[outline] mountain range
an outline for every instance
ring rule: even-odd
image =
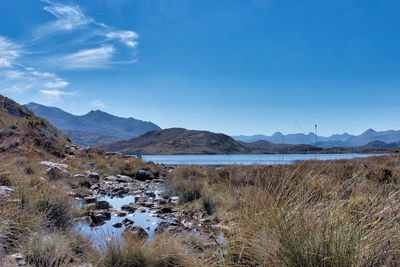
[[[74,115],[55,107],[50,107],[35,103],[30,103],[25,105],[25,106],[31,110],[38,116],[44,117],[57,127],[66,133],[68,137],[72,139],[76,143],[80,145],[88,145],[106,142],[111,142],[119,140],[130,139],[145,133],[149,131],[162,129],[154,123],[131,118],[124,118],[115,116],[99,110],[91,111],[85,115]]]
[[[378,132],[372,129],[368,129],[363,133],[359,135],[352,135],[347,133],[341,134],[337,134],[327,137],[319,136],[317,137],[314,133],[304,134],[300,133],[296,134],[291,134],[285,135],[279,132],[276,133],[271,136],[261,135],[257,135],[247,136],[243,135],[237,136],[232,136],[235,140],[243,142],[254,142],[264,140],[276,144],[287,144],[298,145],[302,144],[318,146],[322,148],[343,147],[356,147],[369,145],[369,143],[378,141],[381,143],[375,143],[375,147],[379,144],[385,147],[389,144],[393,147],[400,139],[400,131],[392,130]]]

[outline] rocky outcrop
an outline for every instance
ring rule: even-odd
[[[123,234],[124,238],[129,239],[138,239],[145,240],[147,239],[149,235],[148,234],[142,227],[135,225],[129,225],[127,226],[126,226],[123,232]]]

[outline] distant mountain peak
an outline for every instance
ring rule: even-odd
[[[363,133],[362,134],[362,135],[367,134],[373,134],[377,133],[374,129],[370,128],[368,129]]]
[[[131,118],[124,118],[113,115],[98,109],[96,110],[92,110],[86,114],[81,116],[68,113],[58,108],[53,107],[49,107],[39,104],[31,102],[25,106],[32,110],[36,115],[44,117],[47,119],[60,129],[64,130],[73,136],[78,136],[80,139],[71,139],[79,144],[79,140],[83,140],[85,136],[85,144],[95,144],[90,141],[96,142],[102,138],[107,138],[104,140],[109,140],[113,138],[120,139],[130,139],[152,130],[158,130],[162,128],[153,123]],[[89,138],[89,133],[94,133],[97,135],[92,135],[93,138]]]

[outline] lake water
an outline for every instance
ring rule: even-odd
[[[142,158],[145,161],[151,161],[155,163],[161,163],[169,165],[222,165],[237,164],[246,165],[257,164],[266,165],[289,164],[297,161],[314,160],[335,160],[359,158],[363,158],[373,156],[380,156],[383,154],[243,154],[227,155],[221,154],[223,155],[143,155]]]

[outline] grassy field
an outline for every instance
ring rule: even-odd
[[[222,224],[227,241],[219,253],[224,257],[214,258],[214,265],[231,266],[397,266],[400,262],[400,195],[399,190],[400,168],[398,155],[368,159],[326,162],[308,162],[290,165],[272,166],[227,166],[217,170],[193,166],[180,168],[170,175],[169,191],[180,195],[186,210],[210,216]]]
[[[188,219],[210,222],[203,225],[211,231],[223,231],[226,240],[223,244],[208,245],[194,235],[164,233],[148,243],[132,239],[123,246],[112,242],[102,251],[95,250],[90,241],[71,230],[74,220],[86,212],[77,208],[75,199],[68,193],[73,189],[84,197],[91,179],[43,180],[46,168],[38,163],[42,160],[61,162],[59,157],[46,155],[42,158],[35,153],[1,154],[0,185],[16,186],[10,197],[0,199],[0,266],[10,264],[9,255],[20,252],[26,262],[34,266],[77,266],[89,263],[95,266],[373,266],[397,266],[400,260],[400,197],[399,192],[400,167],[398,155],[364,159],[326,162],[307,162],[290,165],[270,166],[228,166],[217,169],[197,166],[185,166],[177,168],[167,176],[167,194],[180,196],[179,208]],[[76,152],[75,157],[64,161],[72,175],[89,170],[98,172],[101,176],[105,175],[135,172],[139,169],[147,168],[156,171],[163,171],[159,165],[143,163],[140,159],[119,157],[107,158],[102,152]],[[87,162],[95,163],[89,168]]]

